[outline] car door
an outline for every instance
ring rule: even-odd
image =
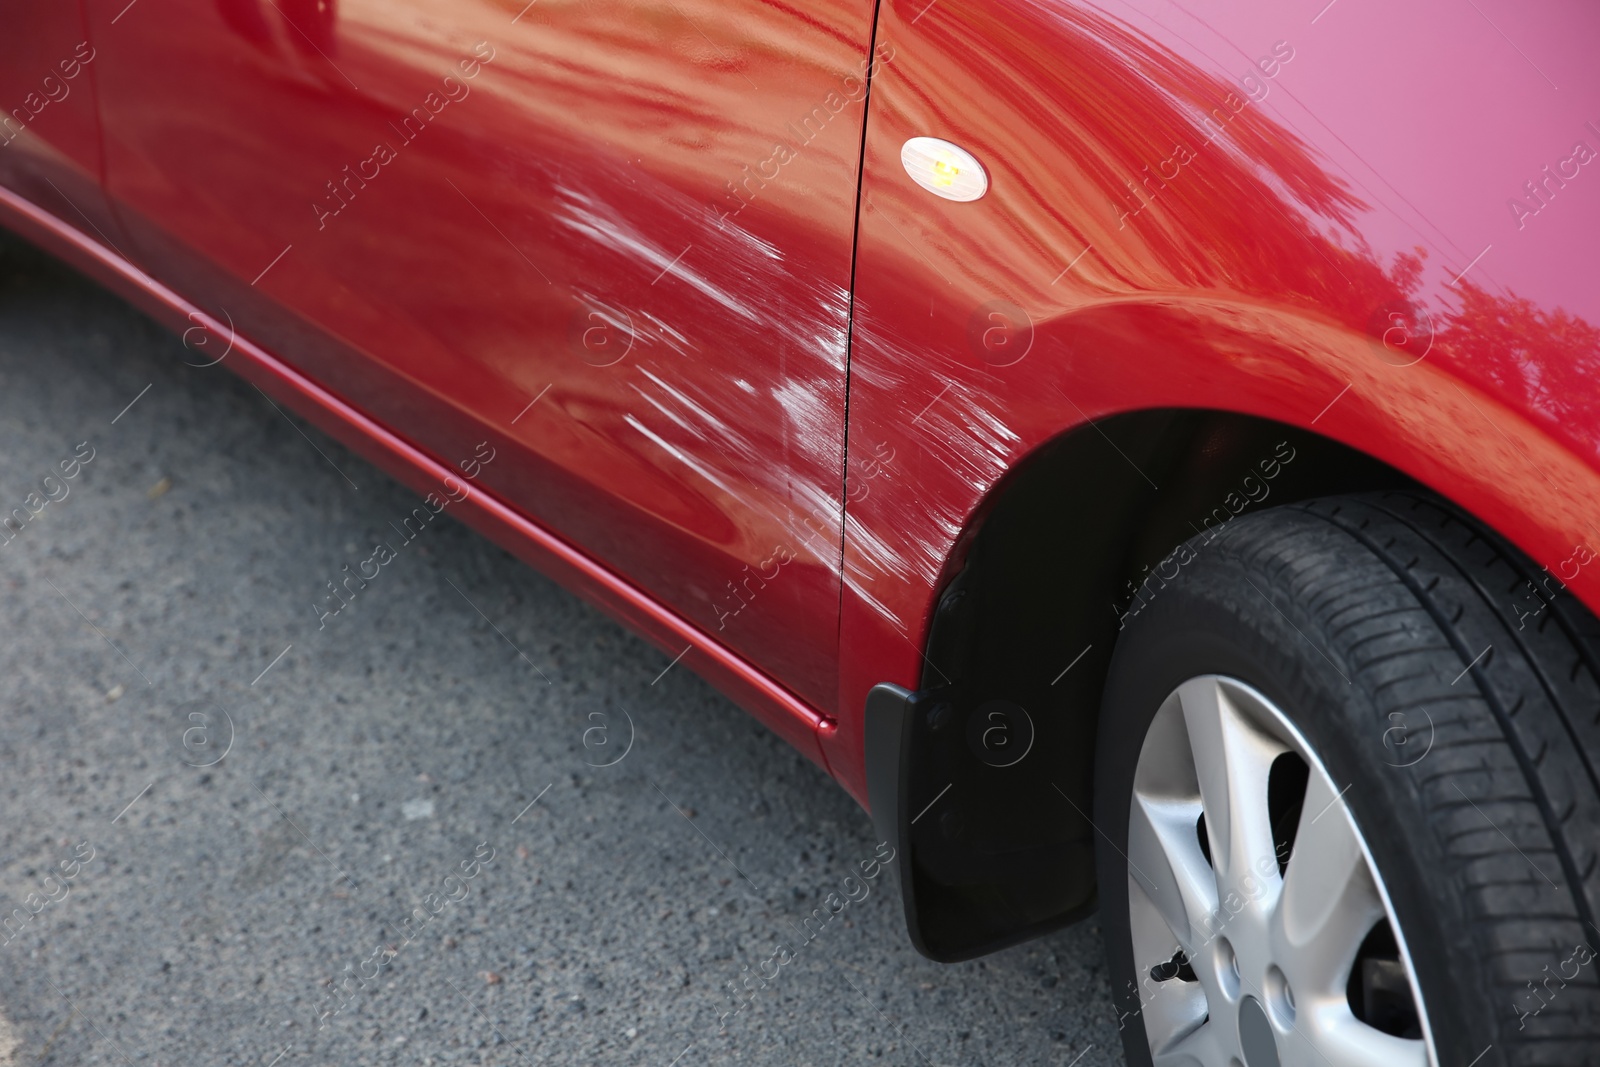
[[[94,99],[94,66],[97,56],[78,5],[0,0],[0,184],[84,233],[107,243],[115,243],[118,235],[100,188],[101,150]]]
[[[498,451],[478,482],[610,566],[824,710],[835,698],[845,373],[852,240],[872,11],[870,0],[404,0],[88,0],[100,59],[108,187],[146,269],[446,463],[472,456],[482,440]]]

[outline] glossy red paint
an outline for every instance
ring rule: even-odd
[[[1283,3],[1241,0],[1201,8],[1162,0],[1093,4],[885,0],[878,32],[898,53],[873,84],[860,226],[849,417],[852,469],[867,443],[896,458],[847,509],[839,731],[825,744],[834,774],[865,803],[859,709],[873,683],[918,684],[926,623],[958,543],[1002,475],[1066,428],[1116,412],[1172,406],[1245,412],[1308,428],[1354,446],[1421,480],[1491,523],[1600,609],[1600,567],[1576,562],[1600,547],[1600,163],[1576,161],[1600,148],[1600,11],[1589,5]],[[975,203],[937,201],[910,181],[899,165],[899,145],[916,135],[943,137],[972,151],[989,171],[990,192]],[[1013,330],[1022,314],[1032,323],[1030,349],[1018,360],[1025,333]],[[1540,202],[1528,182],[1548,182]]]
[[[4,32],[0,34],[0,183],[110,245],[116,228],[102,191],[102,155],[95,92],[97,52],[90,41],[82,11],[77,3],[12,3],[0,10]]]
[[[805,701],[827,708],[835,694],[848,291],[871,13],[868,0],[829,0],[804,6],[564,0],[392,4],[375,0],[171,0],[112,22],[126,0],[88,0],[101,62],[108,184],[142,267],[432,456],[465,455],[486,436],[510,460],[485,473],[494,492],[767,670]]]
[[[485,436],[514,461],[494,464],[470,517],[494,537],[676,651],[827,768],[863,803],[860,718],[869,686],[918,683],[930,609],[1002,477],[1059,434],[1104,415],[1173,405],[1248,413],[1315,430],[1407,471],[1495,525],[1600,610],[1600,567],[1572,563],[1600,543],[1600,303],[1594,283],[1600,210],[1600,69],[1585,52],[1600,36],[1600,12],[1578,0],[1513,9],[1506,0],[1375,5],[1232,0],[1203,11],[1166,0],[1098,5],[1037,0],[883,0],[875,32],[866,0],[809,3],[597,0],[350,2],[323,0],[87,0],[105,154],[81,93],[0,154],[7,220],[180,325],[238,328],[241,372],[419,487]],[[991,190],[975,203],[943,202],[911,183],[898,161],[901,143],[922,134],[956,141],[985,164]],[[23,93],[33,43],[8,61],[0,88]],[[73,36],[70,10],[36,32],[51,43]],[[55,200],[40,179],[67,177]]]

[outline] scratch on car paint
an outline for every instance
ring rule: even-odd
[[[902,632],[907,629],[894,610],[873,594],[879,583],[888,582],[891,588],[904,585],[916,577],[911,563],[899,549],[863,523],[857,515],[846,510],[845,519],[845,537],[851,551],[846,553],[843,580],[854,595]]]
[[[738,427],[761,426],[755,421],[732,422],[716,413],[713,398],[702,394],[693,383],[673,384],[645,367],[640,370],[648,384],[635,384],[632,389],[643,401],[696,442],[713,446],[721,466],[737,465],[751,488],[737,491],[720,475],[714,482],[746,508],[762,510],[759,498],[763,489],[790,498],[809,495],[805,483],[790,484],[782,470],[761,462],[743,462],[763,454],[760,443]],[[807,455],[821,463],[837,462],[837,439],[821,436],[822,420],[812,416],[810,425],[799,424],[799,437],[812,442]],[[774,387],[773,395],[778,398],[788,422],[795,422],[805,413],[793,398],[810,394],[803,383],[790,381]],[[696,470],[711,469],[711,463],[701,460],[694,465]],[[828,509],[837,512],[837,502],[832,502]],[[818,405],[827,402],[819,396]]]
[[[716,227],[719,232],[733,240],[744,250],[780,263],[784,257],[776,246],[754,234],[745,227],[716,219]]]
[[[814,485],[796,485],[792,496],[792,500],[799,500],[802,506],[794,509],[797,515],[790,515],[788,526],[798,545],[816,562],[824,566],[832,573],[839,573],[840,530],[843,522],[843,504],[830,491]]]
[[[695,347],[682,332],[645,309],[633,307],[620,308],[628,317],[626,321],[612,321],[616,300],[596,295],[574,285],[572,292],[582,306],[595,309],[596,313],[603,315],[611,326],[624,330],[630,335],[632,340],[646,347],[661,345],[679,355],[685,356],[695,351]]]
[[[668,255],[608,205],[587,194],[558,185],[556,189],[558,204],[555,216],[556,222],[607,247],[642,260],[662,271],[677,263],[675,274],[703,294],[734,314],[752,321],[758,321],[758,317],[750,307],[681,260],[683,251]],[[771,249],[773,257],[777,258],[776,249]]]
[[[638,315],[650,323],[654,331],[654,337],[680,355],[688,355],[695,348],[685,335],[645,309],[640,309]]]
[[[818,295],[820,299],[820,312],[815,323],[816,332],[811,338],[813,352],[827,357],[829,369],[842,372],[846,366],[849,340],[849,326],[852,300],[850,292],[845,288],[825,284]]]
[[[845,368],[851,295],[845,287],[818,279],[810,284],[806,300],[783,299],[782,293],[794,291],[796,267],[779,247],[732,221],[720,219],[707,206],[636,169],[619,167],[607,176],[615,186],[629,188],[628,214],[592,193],[557,184],[554,218],[558,224],[620,255],[643,263],[652,277],[676,261],[672,274],[727,311],[770,332],[769,343],[775,346],[790,338],[798,342],[802,356],[822,359],[835,374]],[[629,216],[671,221],[661,234],[650,234]],[[718,281],[695,267],[696,262],[713,262]],[[782,276],[785,285],[762,286],[760,278]],[[681,259],[684,241],[691,241],[697,252]]]
[[[692,469],[706,480],[736,499],[742,499],[743,495],[733,486],[727,483],[720,474],[691,455],[679,449],[647,427],[631,413],[623,417],[625,422],[676,459]]]
[[[793,440],[810,459],[819,464],[838,462],[837,433],[838,410],[831,395],[816,388],[810,383],[794,378],[777,381],[770,392],[784,412],[790,433],[785,433],[786,442]]]
[[[562,228],[620,258],[611,278],[622,293],[645,284],[676,259],[671,282],[710,302],[701,315],[683,319],[681,331],[629,308],[640,334],[679,354],[713,345],[745,347],[749,354],[731,373],[714,379],[643,360],[629,386],[643,403],[626,416],[626,424],[725,497],[716,509],[740,516],[737,544],[722,547],[755,563],[779,541],[838,575],[844,488],[842,420],[851,299],[847,289],[731,219],[718,219],[708,207],[636,167],[616,166],[600,188],[628,188],[626,204],[614,205],[588,187],[556,184],[554,219]],[[722,324],[712,334],[697,337],[701,322]],[[594,305],[620,304],[614,297],[589,299]],[[695,251],[678,258],[688,242]]]
[[[683,390],[669,383],[648,369],[641,368],[641,373],[656,385],[658,389],[683,409],[694,416],[695,422],[690,421],[664,404],[655,399],[643,388],[634,385],[634,391],[678,425],[703,439],[715,438],[722,444],[734,449],[747,450],[752,447],[748,438],[710,410],[709,406],[696,401]]]
[[[882,424],[899,427],[899,438],[909,450],[920,447],[927,463],[910,468],[924,473],[880,480],[884,493],[867,509],[846,509],[845,534],[848,547],[843,578],[851,592],[904,634],[910,625],[882,590],[932,588],[969,517],[952,503],[954,495],[946,491],[947,476],[985,493],[1010,466],[1023,440],[991,407],[996,401],[983,388],[953,376],[939,402],[918,413],[927,400],[912,389],[913,382],[926,379],[925,360],[903,343],[874,329],[869,314],[857,318],[858,343],[885,358],[854,367],[852,388],[891,398],[897,411]],[[929,485],[929,462],[941,468]],[[892,530],[885,523],[892,516]]]
[[[740,472],[741,478],[730,477],[725,467],[730,460],[761,455],[757,443],[711,409],[709,400],[690,396],[688,385],[673,385],[648,369],[640,369],[649,385],[634,385],[633,390],[642,400],[696,443],[712,446],[721,463],[714,463],[694,454],[692,444],[674,443],[630,413],[626,423],[726,494],[743,509],[781,522],[803,550],[835,570],[841,503],[830,490],[805,480],[787,481],[780,470],[766,463],[748,464]],[[790,381],[773,388],[789,420],[796,423],[808,457],[819,463],[832,462],[837,455],[833,442],[824,433],[827,398],[807,389],[803,382]],[[784,521],[775,511],[773,495],[782,496],[794,514]],[[816,539],[821,529],[831,533],[820,545]]]

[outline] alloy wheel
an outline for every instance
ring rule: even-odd
[[[1130,923],[1144,1025],[1155,1067],[1288,1067],[1426,1067],[1436,1062],[1422,998],[1401,929],[1370,852],[1334,781],[1292,721],[1262,694],[1238,680],[1208,674],[1183,682],[1163,703],[1146,734],[1135,771],[1128,838]]]

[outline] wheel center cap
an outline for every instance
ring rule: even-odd
[[[1246,1067],[1281,1067],[1274,1034],[1265,1010],[1256,998],[1247,995],[1242,1001],[1239,1014],[1239,1041]]]

